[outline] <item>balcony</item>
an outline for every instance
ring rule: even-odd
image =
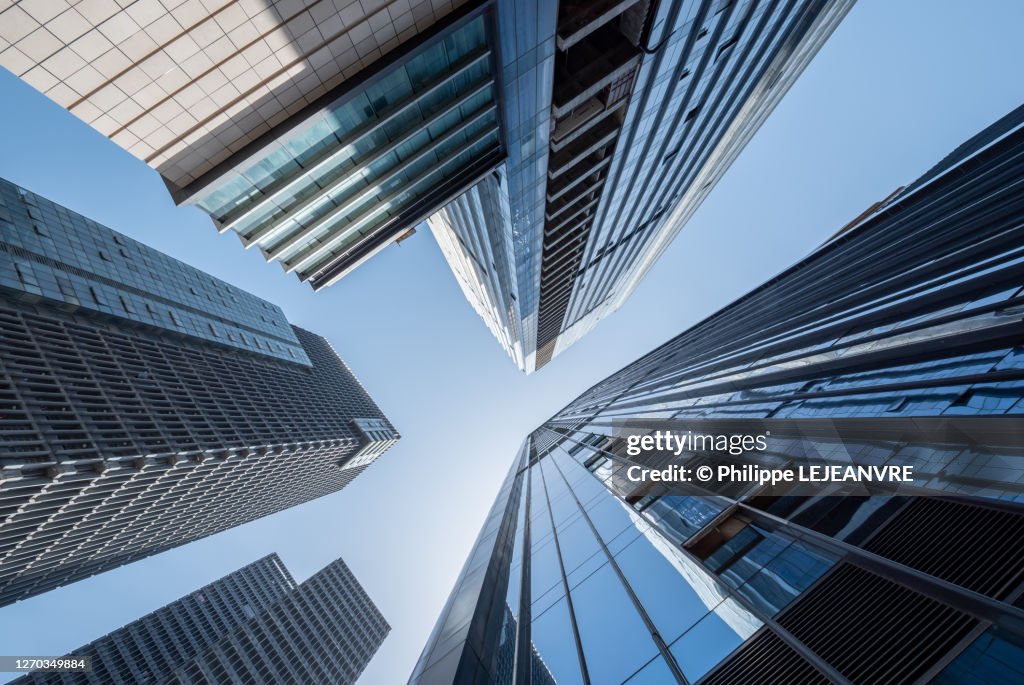
[[[557,35],[557,48],[563,51],[576,44],[597,30],[619,17],[627,10],[640,2],[640,0],[563,0],[560,7]]]
[[[557,53],[552,112],[555,117],[560,119],[612,84],[632,74],[639,64],[642,52],[612,25],[605,25],[573,46],[570,51]]]

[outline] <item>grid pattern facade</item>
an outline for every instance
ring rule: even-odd
[[[5,304],[2,309],[5,424],[0,534],[0,595],[5,603],[24,598],[341,489],[359,474],[361,467],[345,468],[367,442],[351,419],[382,415],[323,338],[295,329],[313,363],[311,368],[184,341],[168,340],[136,330]]]
[[[500,161],[502,149],[488,13],[477,10],[455,12],[446,22],[344,84],[182,190],[177,199],[195,204],[211,215],[222,230],[235,230],[246,246],[258,246],[268,260],[280,261],[283,267],[318,288],[330,284],[424,218],[433,208],[461,192]]]
[[[308,364],[306,356],[280,308],[22,188],[0,178],[0,287],[34,299],[33,295],[64,304],[69,309],[85,309],[254,352]]]
[[[162,174],[171,187],[182,187],[383,56],[435,23],[458,5],[447,0],[243,0],[141,0],[121,3],[84,0],[5,3],[0,12],[0,64]]]
[[[1005,683],[1024,678],[1024,563],[1012,542],[1024,532],[1024,451],[1018,431],[1024,411],[1024,322],[1024,206],[1018,188],[1024,176],[1024,114],[1022,107],[971,140],[915,184],[859,219],[798,264],[587,391],[527,437],[410,681],[416,683],[530,683],[537,655],[558,683]],[[649,431],[683,422],[692,427],[754,421],[772,431],[771,449],[743,457],[772,467],[808,456],[827,464],[914,465],[914,486],[866,491],[839,485],[809,493],[769,490],[752,483],[709,485],[630,480],[626,470],[633,465],[658,466],[664,456],[630,457],[623,434],[626,419]],[[796,421],[817,427],[818,437],[781,432]],[[689,452],[688,458],[710,460],[714,455]]]
[[[34,292],[24,280],[23,259],[16,255],[14,287],[0,290],[0,519],[0,603],[10,603],[341,489],[399,436],[325,339],[303,330],[288,327],[306,363],[292,362],[155,325],[145,325],[129,313],[71,306],[65,294],[54,299],[41,272]],[[131,254],[151,268],[167,267],[155,283],[199,277],[174,261],[133,242]],[[67,254],[55,253],[61,264],[85,263],[73,244]],[[208,286],[187,301],[198,309],[215,284]],[[85,236],[117,234],[95,226]],[[215,301],[210,306],[213,317],[228,308]],[[98,277],[83,269],[80,279],[87,284]],[[116,271],[104,283],[114,289]],[[10,235],[30,232],[24,226]],[[262,301],[246,296],[254,306]]]
[[[168,685],[203,685],[215,683],[282,683],[300,685],[311,683],[346,685],[355,682],[390,631],[390,626],[340,558],[317,573],[294,590],[233,629],[199,655],[177,668],[172,675],[158,682]]]
[[[158,682],[167,677],[180,665],[193,658],[257,614],[290,595],[298,587],[276,554],[271,554],[69,653],[77,657],[91,657],[91,671],[70,673],[36,672],[14,681],[23,685],[126,685]]]

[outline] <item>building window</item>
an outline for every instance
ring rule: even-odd
[[[717,51],[716,57],[716,61],[722,57],[724,53],[737,44],[739,39],[738,36],[734,36],[720,44]]]

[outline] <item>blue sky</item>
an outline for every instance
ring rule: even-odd
[[[373,685],[405,682],[474,539],[501,480],[525,435],[586,388],[798,260],[873,202],[916,177],[963,140],[1024,101],[1024,41],[1020,41],[1024,4],[1014,0],[974,3],[861,0],[626,305],[575,346],[530,378],[518,371],[467,304],[428,230],[387,249],[335,286],[317,294],[254,251],[244,251],[233,235],[218,235],[201,211],[174,206],[156,173],[3,70],[0,74],[0,175],[283,307],[290,321],[327,337],[401,432],[403,440],[344,491],[0,610],[0,652],[13,655],[60,655],[272,551],[277,551],[299,581],[340,555],[345,559],[392,625],[392,632],[360,681]]]

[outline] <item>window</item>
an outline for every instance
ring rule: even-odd
[[[724,53],[737,44],[739,39],[735,34],[734,36],[728,39],[719,45],[716,56],[716,61],[722,57]]]
[[[905,408],[908,403],[908,398],[900,398],[894,401],[886,408],[886,412],[898,412]]]

